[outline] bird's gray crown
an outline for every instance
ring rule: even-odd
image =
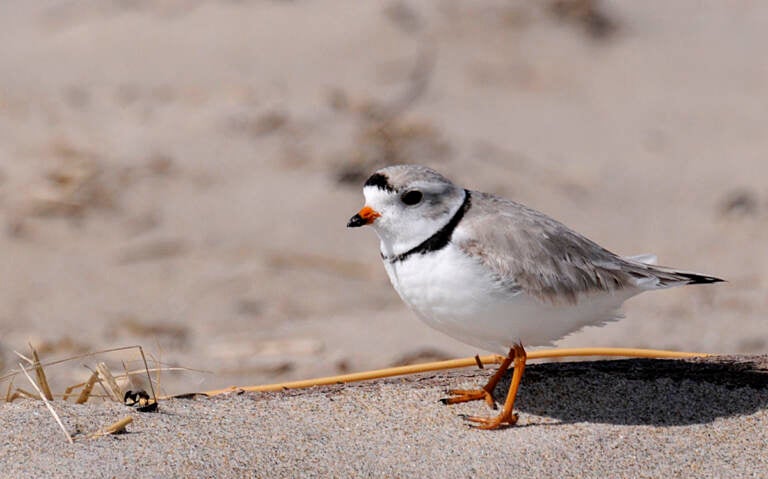
[[[396,165],[379,169],[366,180],[364,187],[376,187],[383,190],[393,192],[399,192],[406,186],[422,182],[452,184],[452,182],[439,173],[430,168],[418,165]]]

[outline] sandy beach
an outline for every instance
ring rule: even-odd
[[[133,477],[137,475],[156,477],[500,477],[667,477],[694,476],[704,478],[761,477],[768,465],[765,453],[768,394],[767,356],[694,361],[650,360],[607,361],[598,363],[564,363],[530,366],[518,404],[521,420],[517,427],[491,432],[469,429],[457,414],[488,414],[484,404],[466,404],[448,407],[437,402],[448,386],[474,386],[488,374],[475,371],[444,373],[282,393],[248,394],[164,401],[158,413],[129,413],[125,407],[113,404],[60,407],[63,419],[71,429],[81,431],[73,445],[68,444],[40,401],[25,401],[4,406],[0,421],[5,437],[0,456],[5,477]],[[87,435],[128,414],[135,418],[125,434],[88,439]],[[495,392],[503,398],[502,386]]]

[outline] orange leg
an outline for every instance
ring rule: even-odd
[[[478,400],[484,400],[492,409],[497,409],[495,401],[493,397],[493,391],[503,375],[512,363],[515,356],[514,346],[509,352],[507,356],[485,386],[481,389],[469,390],[452,389],[447,392],[454,397],[441,399],[442,404],[454,404]]]
[[[464,419],[478,425],[474,426],[481,429],[497,429],[503,426],[512,426],[518,421],[518,415],[513,412],[515,399],[518,391],[525,367],[527,355],[521,343],[514,345],[510,352],[510,356],[514,356],[514,369],[510,387],[503,407],[501,412],[498,416],[494,417],[465,416]]]

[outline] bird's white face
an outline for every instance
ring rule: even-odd
[[[433,178],[421,179],[407,179],[403,182],[398,182],[395,176],[380,181],[376,184],[368,184],[364,187],[365,205],[350,221],[349,226],[358,226],[371,225],[377,233],[381,241],[381,252],[388,256],[401,254],[422,243],[446,224],[461,205],[464,195],[463,189],[457,187],[446,180],[438,180]]]

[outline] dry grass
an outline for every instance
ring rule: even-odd
[[[56,411],[51,404],[50,400],[46,396],[50,394],[50,390],[46,393],[38,386],[20,362],[19,364],[20,369],[32,385],[39,393],[41,398],[61,429],[65,435],[69,443],[73,443],[72,435],[67,430]],[[39,363],[32,365],[37,372],[43,370]]]
[[[73,435],[68,432],[54,406],[55,398],[66,402],[73,397],[76,404],[83,404],[94,398],[126,404],[141,412],[153,411],[157,409],[157,396],[155,390],[155,384],[159,385],[159,375],[162,370],[188,370],[184,368],[170,368],[160,367],[150,368],[142,347],[137,345],[104,350],[87,353],[47,362],[41,362],[38,351],[30,344],[30,356],[15,352],[22,362],[18,363],[19,369],[11,371],[0,378],[0,382],[8,381],[5,399],[7,403],[20,399],[42,400],[62,430],[71,444],[74,440]],[[95,368],[83,365],[92,372],[87,381],[69,386],[63,394],[54,394],[49,385],[46,369],[76,360],[97,357],[131,350],[138,351],[143,368],[129,371],[123,362],[124,373],[115,375],[105,361],[98,362]],[[90,438],[125,432],[127,425],[134,420],[130,415],[120,420],[84,437]],[[137,382],[136,377],[145,378],[151,395],[143,390],[133,391],[126,389]],[[15,385],[15,379],[19,375],[26,377],[36,392],[31,392]],[[141,396],[141,401],[126,401],[126,396]],[[104,390],[104,394],[93,394],[97,383]],[[158,374],[157,378],[153,380],[151,373]],[[35,379],[30,373],[34,371]],[[75,396],[76,391],[80,392]]]
[[[125,427],[129,424],[133,422],[133,416],[126,416],[121,419],[105,427],[100,430],[93,433],[88,437],[92,438],[99,437],[104,435],[119,434],[127,432]]]

